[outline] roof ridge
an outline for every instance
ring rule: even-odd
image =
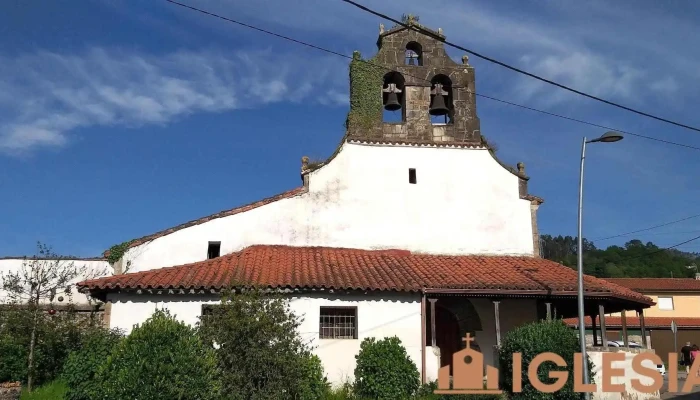
[[[193,220],[144,236],[131,240],[127,248],[131,248],[140,245],[144,243],[186,228],[208,222],[214,219],[222,218],[251,210],[277,201],[293,197],[306,192],[306,187],[302,186],[272,196],[241,205],[230,209],[223,210],[213,214]],[[109,254],[110,248],[102,254],[107,258]]]

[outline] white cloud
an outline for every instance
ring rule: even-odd
[[[304,57],[297,53],[280,54],[269,51],[244,51],[225,53],[214,51],[181,51],[158,56],[110,49],[95,48],[80,54],[69,55],[46,52],[25,55],[12,59],[0,57],[0,72],[5,78],[0,84],[0,151],[8,153],[22,152],[41,146],[62,146],[69,142],[69,132],[77,128],[95,126],[117,126],[137,127],[147,124],[166,124],[179,117],[198,112],[219,112],[283,102],[296,102],[308,99],[329,106],[347,103],[347,96],[337,95],[347,92],[347,64],[341,59],[326,57]]]
[[[656,100],[646,95],[651,90],[664,95],[695,95],[665,76],[676,75],[679,82],[690,76],[698,80],[697,57],[682,49],[686,37],[697,36],[700,30],[684,19],[683,12],[655,9],[650,2],[646,8],[627,2],[611,4],[605,1],[581,2],[547,1],[520,7],[482,0],[467,3],[455,0],[437,0],[430,2],[412,0],[390,3],[374,0],[364,0],[364,5],[395,17],[410,12],[419,15],[421,22],[432,28],[442,28],[450,41],[585,92],[634,106]],[[367,49],[372,45],[380,21],[389,27],[393,24],[343,3],[323,4],[317,0],[301,0],[292,4],[281,0],[269,0],[267,7],[278,11],[273,13],[260,12],[260,6],[253,2],[197,0],[199,6],[229,15],[234,12],[242,18],[260,23],[273,30],[293,31],[295,35],[314,34],[312,41],[346,39],[354,46]],[[480,78],[479,87],[490,93],[502,92],[505,97],[517,95],[520,100],[531,100],[534,95],[542,107],[581,99],[576,95],[472,57],[473,64],[477,64]],[[449,52],[458,58],[461,51],[448,48]]]
[[[653,83],[650,86],[651,89],[666,95],[670,95],[674,94],[679,90],[679,86],[676,80],[672,77],[666,77]]]
[[[599,56],[589,53],[574,52],[566,54],[537,57],[529,55],[521,59],[522,64],[530,71],[554,81],[588,93],[595,96],[625,99],[629,101],[635,101],[638,93],[647,76],[646,72],[631,66],[607,61]],[[539,102],[546,105],[550,105],[575,98],[572,94],[559,89],[555,89],[548,84],[526,77],[521,79],[514,89],[516,94],[523,100],[538,98]]]

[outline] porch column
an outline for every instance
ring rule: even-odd
[[[642,336],[642,345],[644,348],[648,348],[647,343],[646,331],[644,318],[644,314],[642,309],[641,309],[637,311],[639,317],[641,334]]]
[[[499,348],[501,344],[501,336],[500,321],[499,310],[500,300],[494,300],[493,302],[494,306],[495,320],[496,340],[496,344]]]
[[[605,304],[601,303],[599,305],[599,309],[598,313],[600,318],[601,333],[602,345],[603,343],[603,348],[606,352],[608,349],[608,345],[607,334],[606,330],[605,317],[604,305]]]
[[[593,346],[598,346],[597,326],[596,322],[597,316],[597,312],[593,312],[592,316],[591,314],[592,323],[591,328],[592,326],[593,342]]]
[[[549,322],[552,318],[552,314],[551,309],[552,303],[550,302],[546,302],[546,317]]]
[[[421,378],[422,384],[426,383],[426,327],[426,297],[424,292],[421,298]]]
[[[627,331],[626,316],[626,310],[623,310],[621,316],[621,322],[622,332],[624,347],[629,347],[628,335]]]
[[[435,306],[437,299],[428,299],[429,303],[430,301],[431,320],[430,325],[431,323],[431,345],[432,347],[436,347],[436,335]]]

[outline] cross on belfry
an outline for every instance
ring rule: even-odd
[[[476,339],[470,336],[472,335],[468,332],[465,337],[465,338],[461,340],[466,342],[466,348],[470,348],[471,342],[472,342]]]

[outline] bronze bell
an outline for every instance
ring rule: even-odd
[[[429,111],[429,114],[435,116],[439,116],[448,114],[449,110],[445,103],[445,96],[449,93],[442,89],[442,84],[436,84],[435,89],[430,92],[433,94]]]
[[[401,93],[401,90],[397,88],[395,84],[389,84],[387,88],[382,91],[388,93],[386,101],[383,107],[388,111],[396,111],[401,109],[401,105],[399,101],[398,102],[398,97],[397,93]]]

